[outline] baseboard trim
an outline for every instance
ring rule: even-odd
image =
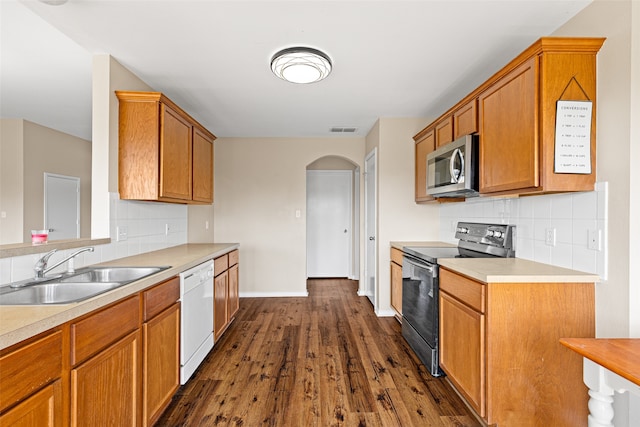
[[[282,297],[308,297],[308,291],[301,292],[240,292],[239,294],[240,298],[259,298]]]
[[[386,310],[378,310],[375,314],[379,317],[395,317],[396,313],[396,311],[392,309],[388,309]]]

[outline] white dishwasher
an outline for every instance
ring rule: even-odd
[[[213,329],[214,305],[213,294],[214,290],[213,285],[214,265],[212,260],[194,267],[180,274],[181,326],[180,365],[180,382],[183,386],[189,379],[213,347],[214,342]]]

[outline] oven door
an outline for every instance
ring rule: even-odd
[[[436,348],[438,337],[438,308],[437,265],[431,264],[405,254],[403,258],[403,279],[402,296],[403,322],[407,321],[431,348]]]

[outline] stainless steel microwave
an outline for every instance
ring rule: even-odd
[[[435,150],[427,155],[427,193],[435,197],[472,197],[478,195],[478,183],[479,179],[478,166],[478,135],[466,135]]]

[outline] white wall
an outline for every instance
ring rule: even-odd
[[[362,167],[364,156],[364,140],[360,138],[314,138],[304,139],[282,138],[220,138],[215,142],[214,189],[215,198],[214,207],[214,233],[216,242],[238,242],[241,246],[240,277],[240,295],[248,296],[306,295],[306,169],[309,164],[322,157],[330,155],[341,156]],[[301,218],[295,218],[295,210],[301,210]]]
[[[395,241],[439,241],[439,227],[438,204],[430,204],[420,205],[415,203],[415,187],[414,156],[415,144],[413,137],[430,122],[423,118],[380,118],[367,138],[368,153],[374,145],[378,147],[378,160],[377,181],[378,201],[377,212],[378,224],[377,237],[378,265],[376,312],[380,316],[393,316],[394,312],[390,304],[390,242]]]
[[[632,250],[637,254],[640,243],[637,238],[630,238],[631,223],[638,227],[639,217],[635,198],[635,216],[631,216],[631,196],[640,189],[640,183],[631,179],[631,170],[638,169],[637,158],[631,155],[640,142],[631,140],[631,132],[638,134],[640,111],[631,111],[632,84],[637,89],[640,79],[639,73],[631,74],[631,64],[633,59],[637,64],[639,52],[631,50],[632,31],[640,32],[640,20],[632,21],[632,7],[640,7],[635,0],[596,0],[557,31],[555,35],[590,35],[608,37],[598,55],[597,167],[597,180],[609,182],[609,210],[611,219],[609,232],[610,264],[608,280],[597,287],[596,304],[597,337],[626,337],[630,335],[630,312],[640,312],[640,299],[631,300],[630,295],[637,294],[640,283],[640,276],[631,277],[632,268],[630,254]],[[635,93],[635,103],[639,99]],[[633,325],[636,330],[640,325]]]

